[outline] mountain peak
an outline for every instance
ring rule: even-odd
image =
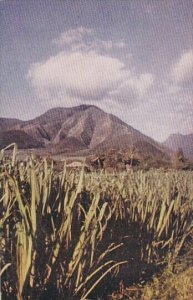
[[[110,148],[122,149],[129,148],[134,145],[138,147],[144,146],[146,152],[150,151],[154,153],[160,154],[163,150],[161,145],[150,138],[144,135],[127,124],[122,121],[117,117],[111,114],[106,113],[101,109],[94,105],[87,105],[83,104],[75,107],[59,107],[53,108],[32,120],[27,121],[11,122],[11,123],[0,118],[1,129],[3,132],[2,136],[4,140],[2,145],[0,140],[0,146],[6,144],[6,132],[9,132],[9,142],[13,132],[13,138],[14,142],[17,142],[17,137],[23,137],[25,140],[25,149],[29,141],[33,139],[33,143],[29,144],[29,147],[43,147],[50,150],[55,153],[79,153],[83,151],[91,152],[104,151]],[[23,147],[20,142],[20,147]],[[23,131],[25,134],[21,135]]]

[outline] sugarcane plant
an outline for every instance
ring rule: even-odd
[[[151,170],[147,172],[141,171],[133,171],[111,174],[100,172],[85,173],[84,164],[80,171],[68,171],[65,163],[62,171],[56,171],[53,162],[49,162],[45,159],[36,159],[31,157],[24,161],[19,161],[16,156],[16,145],[11,158],[6,160],[5,151],[1,151],[0,182],[0,226],[1,268],[0,272],[3,296],[8,298],[14,297],[18,299],[37,299],[53,290],[59,299],[86,299],[96,293],[100,293],[100,286],[106,281],[119,276],[123,268],[130,273],[134,262],[138,265],[151,264],[158,266],[164,264],[172,264],[192,232],[193,224],[192,220],[193,206],[193,174],[189,172]]]

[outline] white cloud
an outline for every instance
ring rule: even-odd
[[[125,47],[126,45],[124,41],[122,40],[116,41],[108,40],[104,40],[96,39],[96,40],[91,42],[86,45],[89,49],[93,49],[97,50],[96,49],[100,50],[101,49],[108,50],[117,48],[120,49]]]
[[[39,89],[58,90],[63,90],[67,95],[87,99],[99,99],[107,95],[109,91],[115,89],[128,76],[128,72],[124,68],[124,64],[120,61],[118,59],[100,55],[93,51],[87,53],[79,52],[68,53],[62,52],[55,56],[50,58],[45,62],[32,65],[29,71],[28,76],[31,80],[35,88]]]
[[[130,78],[126,83],[127,86],[128,84],[128,87],[134,90],[138,93],[140,97],[144,96],[144,95],[147,91],[152,85],[154,80],[153,75],[149,73],[143,73],[145,74],[140,74],[138,77],[136,76]]]
[[[125,50],[126,45],[124,40],[102,40],[98,38],[93,30],[79,26],[78,28],[69,30],[61,34],[58,39],[53,41],[62,51],[44,61],[37,63],[31,65],[27,77],[32,84],[37,94],[37,98],[41,100],[45,107],[64,106],[74,106],[86,102],[97,105],[107,111],[120,110],[122,106],[130,108],[135,107],[140,101],[144,102],[148,97],[148,91],[151,90],[154,80],[153,74],[147,73],[138,73],[132,65],[131,54],[128,53],[127,65],[121,60],[112,56],[115,49]]]
[[[150,73],[141,74],[138,76],[125,67],[124,63],[118,59],[105,55],[100,54],[94,51],[85,52],[83,51],[78,51],[74,52],[61,52],[55,56],[51,57],[46,61],[31,65],[28,75],[28,79],[30,79],[38,94],[41,93],[45,96],[50,94],[51,98],[63,95],[66,97],[73,97],[85,100],[99,100],[109,96],[113,96],[113,92],[120,94],[125,88],[128,95],[132,92],[141,96],[145,94],[145,93],[153,83],[153,77]]]
[[[116,99],[122,100],[132,104],[135,104],[136,100],[144,96],[148,91],[153,84],[154,80],[154,78],[152,74],[148,73],[141,74],[138,76],[135,74],[130,73],[130,75],[127,79],[122,82],[118,88],[110,93],[110,96]]]
[[[53,40],[53,44],[54,43],[58,45],[67,45],[76,43],[80,43],[82,40],[84,36],[89,35],[92,31],[91,29],[83,27],[77,27],[79,28],[71,29],[62,33],[59,37],[59,38]]]
[[[123,39],[117,40],[118,41],[108,40],[104,40],[96,38],[94,30],[89,28],[83,27],[76,27],[78,28],[71,29],[64,32],[56,39],[53,40],[53,43],[59,46],[71,48],[71,50],[75,51],[80,50],[88,51],[95,50],[93,51],[107,50],[116,49],[114,48],[120,49],[124,48],[126,45]]]
[[[172,74],[172,78],[178,83],[179,83],[191,80],[192,79],[193,81],[193,50],[189,50],[189,51],[184,52],[180,58],[174,66],[171,73]]]

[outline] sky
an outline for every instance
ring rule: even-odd
[[[193,0],[187,0],[53,0],[0,0],[0,117],[18,118],[24,120],[31,119],[54,107],[68,107],[83,104],[94,104],[109,113],[113,113],[130,125],[147,135],[159,141],[164,141],[171,133],[180,133],[184,134],[193,133]]]

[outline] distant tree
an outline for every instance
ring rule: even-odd
[[[137,153],[137,149],[134,145],[130,145],[132,146],[127,150],[125,158],[125,163],[131,167],[135,164],[135,158]]]
[[[175,152],[173,156],[173,164],[175,168],[181,167],[182,165],[185,161],[185,159],[184,154],[182,148],[178,148]]]
[[[182,148],[178,148],[176,152],[176,158],[177,158],[179,162],[184,162],[185,160],[184,154]]]

